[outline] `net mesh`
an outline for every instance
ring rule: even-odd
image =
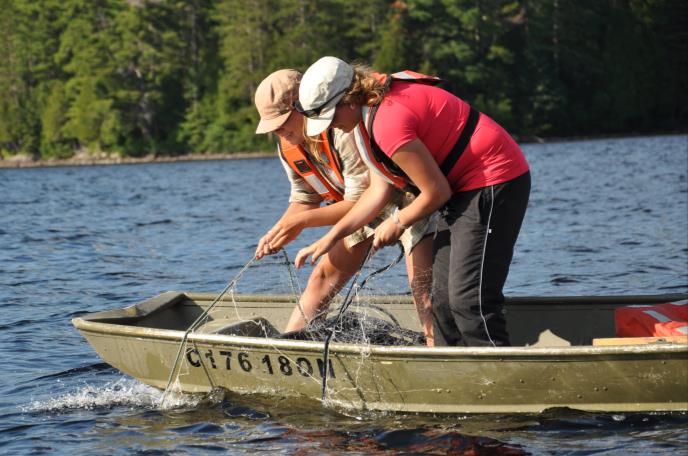
[[[302,291],[302,281],[285,251],[258,261],[253,259],[243,266],[200,316],[188,327],[182,340],[161,401],[161,407],[173,406],[181,390],[180,378],[189,373],[189,365],[182,360],[194,346],[188,339],[189,334],[197,332],[223,334],[222,322],[232,313],[232,334],[271,339],[280,339],[325,342],[323,353],[326,361],[330,342],[356,344],[361,346],[361,357],[368,357],[370,345],[393,346],[424,345],[426,341],[423,333],[403,326],[391,312],[378,304],[374,297],[381,295],[399,295],[399,281],[406,282],[406,269],[398,266],[404,255],[395,256],[394,249],[387,249],[386,255],[369,254],[361,268],[340,291],[314,318],[308,319],[305,327],[299,331],[285,333],[270,317],[269,312],[258,317],[237,305],[237,301],[246,294],[270,294],[288,296],[293,306],[298,306]],[[323,400],[327,397],[327,376],[312,380],[322,382]],[[283,354],[276,346],[275,351]]]

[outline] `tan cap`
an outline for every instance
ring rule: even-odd
[[[283,69],[272,73],[261,82],[256,91],[255,96],[255,105],[261,118],[256,130],[256,134],[267,133],[275,130],[281,126],[287,119],[293,110],[293,104],[298,98],[298,92],[301,75],[298,71],[290,69]]]
[[[326,130],[332,121],[338,103],[343,97],[353,82],[354,70],[352,66],[340,59],[330,56],[321,58],[309,67],[304,74],[299,91],[299,111],[307,117],[306,129],[308,136],[315,136]]]

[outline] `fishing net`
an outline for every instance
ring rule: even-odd
[[[323,355],[326,366],[331,342],[361,345],[361,357],[366,357],[371,345],[386,346],[402,346],[425,345],[426,341],[423,332],[406,327],[399,322],[392,312],[377,304],[375,297],[381,295],[399,295],[400,283],[407,284],[405,267],[394,267],[403,262],[403,255],[392,249],[387,249],[385,256],[369,252],[361,268],[315,317],[305,319],[307,323],[302,330],[291,332],[282,332],[270,318],[269,311],[260,316],[238,305],[237,301],[248,295],[279,295],[283,301],[286,296],[287,307],[298,307],[302,291],[301,278],[284,250],[275,255],[257,260],[253,259],[243,266],[234,277],[187,329],[181,342],[169,380],[161,401],[162,406],[180,391],[179,379],[188,372],[189,366],[182,360],[194,346],[188,342],[188,336],[193,333],[231,334],[252,337],[263,337],[269,340],[278,339],[324,342]],[[325,400],[327,386],[327,375],[323,375],[322,380],[323,396]],[[232,325],[224,325],[230,315]]]
[[[376,293],[381,294],[374,278],[389,271],[403,258],[403,253],[383,267],[377,267],[371,259],[370,253],[362,268],[351,280],[350,287],[342,290],[339,302],[334,303],[324,309],[300,331],[284,334],[279,337],[286,339],[349,343],[389,346],[403,346],[425,344],[425,338],[422,333],[403,327],[397,320],[392,313],[375,304],[367,298],[365,291],[375,290]]]
[[[332,331],[332,341],[344,343],[367,344],[386,346],[399,346],[426,345],[425,337],[421,332],[402,327],[391,314],[389,316],[393,321],[372,317],[366,313],[355,311],[347,311],[340,317],[332,317],[321,323],[311,323],[304,330],[281,334],[277,338],[294,340],[325,341]]]
[[[229,309],[234,312],[235,320],[246,322],[243,326],[233,325],[233,332],[248,336],[311,341],[324,341],[329,337],[335,342],[394,346],[425,345],[425,338],[422,332],[403,327],[392,312],[375,303],[378,295],[394,296],[399,295],[399,283],[406,285],[406,268],[397,265],[402,262],[403,256],[395,249],[388,249],[385,255],[369,255],[362,267],[336,295],[332,296],[329,305],[324,306],[314,317],[306,318],[306,325],[301,331],[285,332],[266,314],[259,318],[244,314],[235,301],[243,296],[257,294],[276,295],[282,298],[288,297],[291,304],[298,309],[304,281],[284,251],[258,261],[252,260],[244,266],[199,319],[189,329],[193,332],[198,330],[222,334],[221,324],[222,316],[227,314]],[[215,327],[212,322],[219,322]]]

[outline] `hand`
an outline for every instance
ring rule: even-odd
[[[296,268],[300,268],[306,261],[309,255],[311,257],[310,265],[314,264],[318,258],[329,252],[333,248],[337,241],[327,234],[326,235],[314,243],[307,247],[303,248],[298,252],[294,261]]]
[[[277,251],[290,242],[297,238],[305,226],[302,214],[295,214],[295,215],[284,217],[277,223],[273,229],[276,229],[270,243],[270,247],[275,251]]]
[[[256,259],[260,259],[264,256],[273,254],[279,251],[283,246],[292,241],[297,237],[303,229],[302,218],[297,216],[286,216],[279,220],[259,241],[255,254]]]
[[[270,242],[273,238],[275,233],[277,230],[277,224],[272,229],[267,232],[264,236],[260,238],[257,248],[255,252],[255,258],[260,259],[266,255],[270,255],[277,252],[271,248]]]
[[[385,246],[395,244],[401,235],[402,235],[404,230],[390,218],[387,218],[375,229],[373,247],[376,250]]]

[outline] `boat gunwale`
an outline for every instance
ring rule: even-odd
[[[238,303],[283,304],[294,304],[293,296],[281,294],[248,294],[219,296],[210,293],[167,291],[154,296],[150,298],[122,308],[107,309],[88,313],[79,317],[86,321],[119,320],[124,324],[130,320],[142,318],[176,305],[185,300],[190,301],[201,307],[198,301],[211,303],[221,306],[230,302],[234,305]],[[505,307],[518,306],[540,306],[547,305],[556,306],[625,305],[648,305],[675,301],[688,300],[688,292],[656,295],[632,295],[626,296],[612,295],[600,296],[596,295],[580,296],[541,296],[505,297]],[[365,297],[372,305],[388,304],[414,306],[411,295],[373,295]],[[342,298],[338,296],[332,302],[336,303]]]
[[[550,304],[551,305],[578,305],[623,304],[632,305],[655,304],[688,299],[688,293],[667,293],[665,294],[639,295],[576,295],[509,296],[505,297],[505,306],[521,306]],[[243,294],[233,296],[228,294],[218,301],[223,303],[233,301],[251,303],[294,303],[293,296],[285,294]],[[376,304],[393,302],[397,304],[413,304],[412,296],[407,294],[399,295],[366,295],[364,299]],[[181,294],[192,301],[213,301],[219,298],[217,294],[198,292],[173,292]],[[342,298],[338,296],[332,301],[335,303]]]
[[[467,357],[503,358],[538,357],[561,357],[620,355],[647,355],[688,353],[688,343],[665,343],[633,345],[543,347],[526,346],[512,347],[443,347],[366,345],[334,342],[330,344],[330,353],[360,355],[364,352],[371,355],[390,356],[416,356],[426,358]],[[287,349],[321,353],[324,347],[324,342],[251,337],[231,335],[211,334],[200,334],[191,332],[187,337],[187,342],[216,345],[224,344],[238,346],[244,349]],[[133,338],[147,338],[153,340],[163,340],[181,343],[184,337],[185,331],[143,327],[90,321],[80,317],[72,319],[72,323],[79,331],[110,336],[121,336]]]

